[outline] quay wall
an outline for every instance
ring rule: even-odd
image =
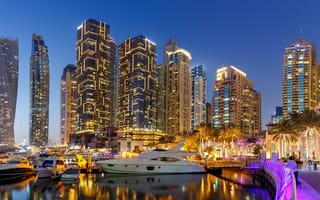
[[[255,175],[258,180],[265,185],[265,186],[272,198],[273,199],[277,200],[288,199],[295,200],[297,199],[296,190],[296,181],[294,175],[294,174],[290,168],[286,167],[287,166],[283,163],[279,161],[275,160],[270,160],[263,163],[262,164],[262,169],[256,171]]]

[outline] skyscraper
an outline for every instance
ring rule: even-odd
[[[167,42],[164,51],[164,63],[166,67],[166,94],[167,101],[166,105],[167,123],[167,131],[166,131],[169,136],[173,136],[178,133],[186,133],[191,131],[191,67],[190,69],[191,54],[187,51],[181,48],[179,48],[175,40],[171,39]]]
[[[117,75],[116,60],[116,45],[114,40],[110,36],[110,29],[109,25],[103,22],[92,19],[87,20],[82,22],[77,31],[76,55],[77,65],[76,71],[77,93],[78,94],[76,111],[77,115],[77,134],[92,134],[103,131],[106,128],[112,126],[115,122],[116,94]]]
[[[283,114],[283,110],[282,107],[278,106],[276,106],[276,108],[275,112],[271,117],[271,124],[277,124],[281,122],[283,116],[282,112]]]
[[[223,126],[235,125],[241,128],[244,137],[249,138],[254,138],[260,133],[261,129],[261,97],[260,93],[254,90],[252,81],[247,78],[246,74],[233,66],[225,66],[217,69],[215,83],[213,87],[212,97],[213,121],[213,125],[215,128],[219,128]]]
[[[206,123],[206,73],[205,73],[202,65],[198,65],[194,67],[193,67],[191,71],[192,93],[191,91],[192,103],[192,107],[191,124],[193,131],[196,127],[196,126],[202,123]]]
[[[318,105],[319,93],[319,67],[317,61],[317,49],[313,44],[305,40],[299,39],[292,42],[285,50],[284,57],[283,72],[282,91],[283,117],[286,118],[293,112],[302,112],[306,109],[314,109]]]
[[[166,131],[166,67],[163,65],[157,65],[156,69],[157,73],[157,84],[156,91],[157,95],[156,100],[157,107],[156,108],[156,120],[157,118],[156,125],[157,129],[160,131],[165,133]]]
[[[49,64],[48,49],[44,42],[42,35],[33,34],[32,39],[32,53],[30,59],[30,95],[31,99],[30,114],[30,145],[41,146],[48,144],[48,137],[49,115]]]
[[[18,80],[18,40],[12,40],[4,38],[0,38],[0,144],[7,144],[11,145],[14,144],[14,126],[16,107],[17,94]]]
[[[60,144],[64,144],[65,145],[69,143],[70,143],[70,136],[71,134],[76,132],[76,98],[77,86],[75,78],[75,74],[76,66],[72,64],[69,64],[64,68],[60,84],[61,84],[60,109]]]
[[[157,85],[156,44],[144,36],[140,35],[133,38],[129,38],[120,44],[119,49],[119,88],[118,121],[119,128],[123,131],[129,131],[133,135],[132,139],[143,141],[144,145],[152,144],[158,141],[155,137],[157,132]]]

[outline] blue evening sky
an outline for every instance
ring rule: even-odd
[[[83,20],[91,18],[105,22],[110,25],[111,35],[118,44],[129,37],[144,35],[157,44],[158,57],[157,64],[163,64],[163,48],[169,38],[174,38],[180,47],[189,51],[192,56],[191,66],[199,64],[204,65],[207,75],[207,101],[211,102],[211,92],[215,77],[216,69],[224,65],[233,65],[246,73],[248,78],[253,81],[254,89],[262,93],[262,119],[263,129],[269,121],[277,106],[281,106],[281,89],[283,54],[286,47],[293,41],[300,37],[308,40],[320,47],[320,1],[316,0],[174,0],[95,0],[88,1],[76,0],[56,0],[52,1],[36,0],[23,1],[19,0],[2,1],[1,2],[0,23],[0,37],[19,38],[19,79],[18,98],[15,125],[15,143],[21,143],[25,138],[28,142],[29,126],[29,107],[30,103],[29,84],[29,60],[31,53],[31,47],[32,33],[42,34],[48,47],[50,64],[50,114],[49,137],[51,142],[59,141],[60,114],[59,110],[60,102],[60,78],[64,67],[68,64],[75,64],[75,54],[76,30]]]

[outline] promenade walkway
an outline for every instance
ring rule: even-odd
[[[299,169],[298,181],[302,184],[298,185],[297,186],[297,199],[300,200],[316,200],[320,199],[320,171],[318,170],[311,170],[304,168],[300,168],[302,169]]]

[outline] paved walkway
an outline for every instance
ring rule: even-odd
[[[303,168],[301,169],[299,169],[298,176],[298,180],[300,183],[301,184],[297,184],[297,199],[300,200],[313,200],[320,199],[320,171],[318,170],[310,170]]]

